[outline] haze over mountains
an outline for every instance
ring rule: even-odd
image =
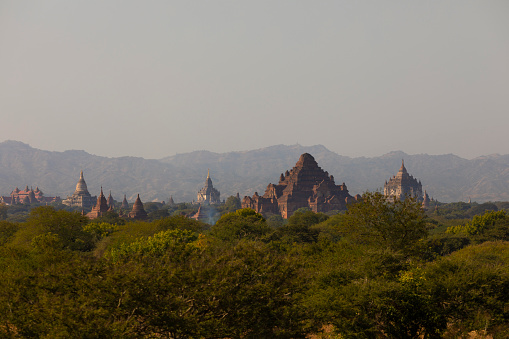
[[[144,202],[156,200],[166,202],[171,194],[176,202],[191,201],[196,198],[196,193],[203,186],[209,167],[214,186],[221,192],[222,200],[239,192],[241,196],[252,195],[256,191],[262,195],[269,182],[277,183],[280,174],[293,167],[301,154],[306,152],[312,154],[320,166],[334,176],[337,184],[345,182],[351,195],[366,191],[380,189],[389,178],[397,173],[403,158],[408,172],[420,180],[429,195],[443,202],[468,201],[469,197],[474,201],[509,201],[509,155],[490,155],[468,160],[452,154],[440,155],[429,155],[425,154],[409,155],[399,151],[372,158],[361,157],[357,158],[342,156],[328,150],[325,146],[279,145],[243,152],[215,153],[207,151],[199,151],[171,156],[159,160],[130,157],[109,158],[93,155],[83,151],[73,150],[62,152],[40,150],[18,141],[0,142],[0,195],[7,196],[15,187],[38,186],[46,196],[58,196],[64,198],[73,193],[82,169],[91,195],[98,195],[101,185],[107,193],[110,189],[114,198],[120,201],[125,193],[132,202],[138,192]]]

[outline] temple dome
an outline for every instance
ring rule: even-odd
[[[81,171],[80,176],[80,178],[76,186],[75,194],[80,195],[86,194],[87,195],[89,194],[86,183],[83,176],[83,171]]]

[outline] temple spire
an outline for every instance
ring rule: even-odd
[[[220,193],[213,186],[212,181],[210,177],[210,169],[208,169],[207,178],[206,178],[204,187],[199,191],[197,197],[197,201],[200,203],[209,204],[220,203]]]
[[[402,163],[401,167],[399,171],[401,173],[407,173],[407,171],[404,165],[404,159],[402,159]]]

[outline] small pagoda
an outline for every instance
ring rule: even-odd
[[[148,216],[145,210],[144,209],[143,204],[138,194],[132,210],[129,214],[128,217],[133,219],[140,220],[144,220],[148,218]]]
[[[86,214],[87,217],[91,219],[95,219],[99,217],[103,216],[103,214],[107,212],[109,209],[107,201],[103,193],[103,190],[101,186],[101,190],[100,195],[97,199],[96,205],[92,207],[92,211]]]

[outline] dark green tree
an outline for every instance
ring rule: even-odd
[[[409,198],[404,200],[394,199],[390,199],[378,192],[368,192],[363,195],[362,202],[351,205],[346,213],[348,223],[348,227],[345,231],[349,232],[348,236],[356,239],[361,242],[367,243],[407,255],[419,248],[419,241],[426,238],[428,234],[424,212],[419,203],[415,199]]]
[[[6,221],[0,221],[0,246],[1,246],[12,240],[12,239],[15,234],[19,229],[19,224],[15,223],[11,223]]]
[[[7,213],[9,208],[8,206],[4,204],[0,204],[0,220],[5,220],[7,217]]]
[[[22,225],[12,240],[14,244],[27,246],[31,244],[33,239],[37,236],[42,235],[47,233],[51,233],[57,236],[61,239],[63,247],[71,250],[88,251],[92,250],[94,246],[94,236],[86,231],[82,228],[89,222],[89,219],[77,212],[70,212],[63,210],[56,211],[52,207],[46,206],[35,208],[31,211],[27,222]]]
[[[227,198],[225,202],[225,208],[226,212],[234,212],[239,209],[241,208],[241,203],[240,199],[235,196],[231,196]]]
[[[316,228],[312,228],[313,225],[318,224],[328,219],[329,217],[322,213],[315,213],[311,211],[296,211],[288,220],[287,224],[278,228],[271,238],[272,239],[280,239],[290,243],[310,243],[317,242],[320,232],[320,230]]]
[[[280,214],[275,214],[268,216],[268,218],[266,220],[268,225],[273,228],[277,228],[283,226],[285,223],[285,221]]]
[[[211,229],[211,233],[213,236],[225,241],[234,241],[242,239],[259,239],[267,234],[271,232],[271,228],[267,225],[266,221],[262,215],[249,208],[245,208],[232,212],[226,214],[221,217]]]

